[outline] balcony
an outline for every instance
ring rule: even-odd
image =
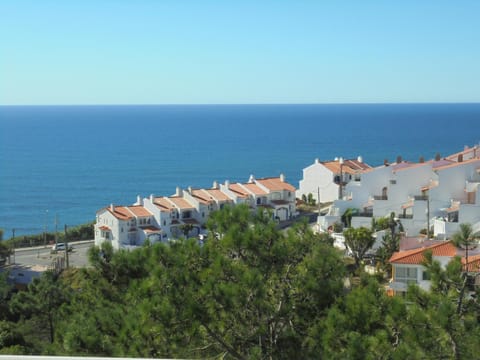
[[[352,217],[373,217],[373,212],[358,212],[354,214],[353,213]]]
[[[414,198],[414,200],[418,200],[427,201],[428,199],[428,195],[415,195]]]
[[[399,213],[398,218],[403,219],[413,219],[413,214],[400,214]]]
[[[375,200],[388,200],[388,196],[384,195],[374,195],[373,198]]]

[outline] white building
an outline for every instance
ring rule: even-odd
[[[286,182],[284,176],[256,179],[252,175],[248,182],[231,184],[227,181],[223,184],[214,183],[211,189],[194,189],[190,187],[184,190],[177,187],[175,195],[156,197],[152,194],[147,198],[142,199],[137,196],[137,202],[131,206],[112,206],[98,210],[95,228],[95,244],[99,245],[105,241],[110,241],[115,249],[126,248],[142,245],[148,238],[151,242],[163,241],[184,236],[187,230],[189,238],[200,234],[211,212],[222,208],[227,205],[246,204],[254,210],[259,207],[271,209],[273,216],[280,221],[289,219],[296,214],[295,201],[295,188]]]
[[[479,273],[480,267],[480,255],[478,250],[475,252],[470,251],[468,258],[468,266],[466,262],[465,251],[457,248],[449,241],[438,241],[434,242],[427,242],[424,244],[420,243],[415,247],[399,251],[393,254],[389,261],[392,265],[392,278],[388,288],[395,294],[406,292],[409,284],[415,284],[425,290],[429,290],[431,285],[430,278],[425,268],[422,264],[424,260],[424,254],[427,250],[432,252],[432,257],[434,261],[438,261],[443,269],[456,256],[460,257],[464,267],[470,274],[475,275]]]
[[[147,238],[153,242],[161,240],[161,231],[152,213],[141,205],[125,206],[117,206],[111,205],[110,207],[104,208],[97,212],[95,228],[95,245],[99,245],[105,241],[110,241],[114,249],[127,248],[131,246],[141,246]]]
[[[356,181],[360,181],[363,171],[370,169],[369,165],[363,162],[360,156],[356,159],[344,160],[341,158],[330,161],[322,162],[318,159],[311,165],[303,169],[303,177],[299,184],[299,188],[296,193],[296,198],[302,198],[303,195],[307,197],[311,194],[317,203],[331,202],[342,197],[343,186],[351,180]]]
[[[480,183],[480,158],[474,158],[464,161],[461,156],[416,163],[411,163],[399,161],[391,165],[387,164],[362,172],[361,181],[350,181],[345,187],[344,198],[335,200],[327,216],[319,216],[318,225],[322,231],[328,230],[335,222],[339,222],[347,209],[354,209],[351,225],[355,227],[364,226],[370,226],[372,217],[378,218],[388,216],[393,211],[401,221],[407,235],[417,235],[421,229],[433,230],[433,235],[443,239],[448,237],[458,229],[458,224],[464,222],[470,222],[477,231],[480,227],[480,201],[478,188]]]

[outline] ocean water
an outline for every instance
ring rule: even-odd
[[[15,227],[17,235],[53,230],[56,215],[60,228],[92,221],[97,210],[110,204],[132,204],[138,195],[173,195],[176,186],[209,187],[213,181],[246,181],[251,173],[259,177],[285,175],[288,181],[297,187],[304,168],[318,158],[326,160],[336,157],[355,158],[360,154],[369,165],[380,165],[385,158],[394,161],[399,154],[406,160],[417,161],[419,157],[432,158],[438,152],[444,156],[480,142],[480,104],[366,104],[362,105],[263,105],[111,106],[0,106],[0,226],[8,238]]]

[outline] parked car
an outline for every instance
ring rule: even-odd
[[[53,246],[51,252],[52,253],[57,253],[59,251],[65,251],[66,247],[66,244],[64,243],[58,243],[54,245]],[[73,246],[69,244],[68,245],[68,252],[71,252],[73,250]]]

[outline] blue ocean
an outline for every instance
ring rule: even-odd
[[[360,155],[371,165],[379,165],[386,159],[394,161],[399,154],[406,160],[417,161],[421,155],[430,160],[438,152],[444,156],[480,142],[480,104],[361,104],[355,105],[208,105],[132,106],[0,106],[0,225],[8,239],[14,227],[17,235],[53,230],[56,216],[60,228],[92,221],[97,210],[110,204],[132,204],[138,195],[173,195],[176,186],[209,187],[213,181],[246,181],[251,173],[259,177],[285,175],[288,181],[298,187],[303,168],[313,163],[314,159],[328,160],[336,157],[355,158]]]

